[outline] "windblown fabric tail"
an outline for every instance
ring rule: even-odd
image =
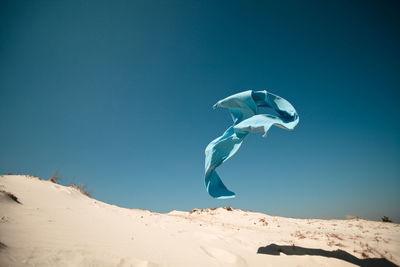
[[[213,170],[206,174],[205,181],[206,188],[209,194],[213,197],[219,199],[235,198],[235,193],[227,189],[227,188],[223,183],[219,176],[215,170]]]
[[[235,197],[235,193],[229,190],[223,183],[215,169],[236,153],[249,133],[253,133],[264,132],[264,138],[272,124],[291,131],[299,123],[299,118],[295,109],[288,101],[276,95],[263,91],[252,91],[250,90],[233,95],[217,102],[213,108],[221,107],[229,109],[233,119],[234,124],[226,130],[224,134],[214,140],[206,147],[205,154],[205,185],[208,192],[213,198],[223,199]],[[278,116],[267,114],[258,114],[258,107],[266,107],[274,110],[280,115]]]

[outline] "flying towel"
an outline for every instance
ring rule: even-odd
[[[212,141],[205,149],[205,184],[207,192],[214,198],[223,199],[235,197],[235,193],[227,189],[221,180],[215,169],[236,153],[249,133],[253,133],[264,132],[263,137],[266,137],[269,129],[273,124],[287,130],[293,130],[299,121],[299,117],[294,108],[288,101],[278,96],[265,91],[249,91],[238,93],[221,100],[216,103],[212,108],[226,108],[230,111],[233,121],[233,125],[226,130],[223,135]],[[279,116],[267,114],[258,114],[258,107],[265,107],[273,109]]]

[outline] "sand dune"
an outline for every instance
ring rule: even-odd
[[[74,188],[64,186],[30,176],[14,175],[0,175],[0,266],[175,266],[382,266],[396,266],[400,264],[400,228],[398,224],[377,222],[358,219],[343,220],[296,219],[271,216],[265,214],[227,208],[196,210],[189,212],[173,211],[167,214],[162,214],[143,210],[127,209],[107,204],[84,195]]]

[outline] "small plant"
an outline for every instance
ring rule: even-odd
[[[196,213],[200,212],[200,210],[198,209],[192,209],[189,213],[189,214]]]
[[[62,179],[59,174],[59,173],[58,169],[52,176],[52,177],[48,180],[54,183],[59,184],[59,183]]]
[[[386,216],[384,216],[380,219],[382,219],[382,222],[393,222]]]
[[[363,251],[361,254],[363,258],[369,258],[368,254],[367,254]]]

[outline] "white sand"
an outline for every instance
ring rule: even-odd
[[[358,219],[346,220],[297,219],[269,216],[261,213],[249,212],[235,209],[231,211],[222,208],[191,212],[172,211],[166,215],[142,210],[120,208],[88,197],[73,188],[60,185],[28,176],[6,175],[0,177],[0,189],[16,196],[21,204],[14,201],[4,192],[0,193],[0,266],[193,266],[395,266],[400,264],[400,228],[398,224],[377,222]]]

